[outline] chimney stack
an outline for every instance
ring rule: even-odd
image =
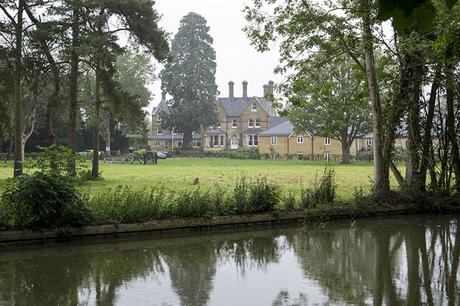
[[[234,83],[235,82],[231,81],[228,83],[229,87],[229,99],[233,100],[234,98]]]
[[[268,83],[269,87],[269,93],[273,95],[274,91],[274,83],[271,79]]]
[[[248,83],[247,81],[243,81],[242,83],[243,87],[243,98],[247,99],[248,97],[248,90],[247,92],[248,87]]]
[[[268,84],[264,84],[266,85],[263,85],[263,97],[266,97],[270,92],[270,86]]]

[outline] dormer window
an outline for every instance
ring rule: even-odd
[[[255,124],[255,128],[260,128],[260,120],[258,119],[256,119]]]
[[[234,119],[232,121],[232,128],[237,128],[237,121],[238,120]]]
[[[331,138],[327,137],[324,139],[324,144],[327,145],[331,145]]]
[[[258,111],[257,110],[257,103],[255,102],[253,102],[251,107],[251,111],[254,112]]]
[[[304,140],[302,135],[298,135],[300,136],[297,136],[297,143],[300,144],[304,143]]]
[[[159,112],[156,114],[156,121],[159,122],[161,121],[161,116]]]
[[[157,135],[162,135],[163,134],[163,130],[161,128],[157,128]]]
[[[253,119],[249,119],[248,123],[248,127],[251,128],[255,127],[254,126],[254,120]]]

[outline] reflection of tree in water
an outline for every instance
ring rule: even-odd
[[[435,219],[431,224],[426,218],[420,219],[413,217],[408,219],[398,218],[387,220],[358,221],[354,226],[327,226],[320,230],[316,229],[312,230],[306,229],[304,233],[287,238],[296,254],[306,276],[316,280],[327,293],[331,302],[342,301],[355,304],[394,305],[406,304],[411,305],[427,304],[432,305],[456,305],[460,302],[458,282],[459,276],[458,268],[460,257],[460,233],[457,229],[458,221],[450,222],[448,218]]]
[[[278,262],[280,255],[280,245],[283,245],[271,232],[258,232],[256,233],[251,233],[251,236],[243,239],[233,239],[221,241],[219,247],[218,246],[219,257],[222,262],[231,261],[235,263],[238,270],[244,275],[247,269],[251,269],[255,268],[261,270],[265,270],[269,264]]]
[[[78,302],[78,288],[87,283],[87,279],[91,272],[90,267],[86,258],[79,253],[75,256],[64,258],[52,256],[48,257],[36,256],[29,256],[21,260],[16,261],[0,262],[0,305],[65,305],[70,304],[75,306]]]
[[[163,272],[163,268],[159,251],[158,249],[146,249],[144,250],[135,249],[131,250],[119,250],[108,253],[98,253],[93,256],[91,262],[93,270],[92,275],[94,282],[96,294],[96,301],[97,305],[114,305],[116,298],[116,291],[118,287],[136,278],[145,277],[152,273],[156,273]]]
[[[172,285],[179,297],[182,305],[191,306],[206,305],[209,299],[210,293],[213,287],[212,283],[216,272],[216,264],[217,260],[216,251],[216,245],[214,241],[206,241],[198,240],[194,243],[191,243],[168,247],[163,250],[163,254],[169,268],[169,273]]]
[[[303,294],[300,294],[298,298],[296,298],[292,299],[287,291],[283,290],[278,293],[278,294],[274,301],[273,300],[272,306],[304,306],[311,305],[307,296]]]
[[[92,246],[84,248],[76,248],[77,252],[72,252],[66,256],[62,256],[60,249],[44,250],[42,256],[37,256],[37,251],[31,251],[32,256],[27,256],[26,259],[9,261],[5,263],[0,262],[0,304],[33,305],[80,305],[79,292],[84,289],[91,290],[92,284],[96,293],[96,305],[114,305],[116,298],[115,292],[117,288],[124,283],[136,277],[142,277],[153,271],[157,271],[162,269],[158,250],[148,250],[144,252],[137,250],[115,250],[95,252],[88,251]]]

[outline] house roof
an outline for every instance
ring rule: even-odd
[[[224,134],[226,133],[225,130],[224,130],[220,128],[209,128],[206,130],[206,134],[214,134],[212,135]]]
[[[268,120],[268,127],[269,129],[287,121],[288,121],[288,119],[284,117],[280,117],[276,116],[277,117],[270,117]]]
[[[152,114],[156,114],[157,111],[160,110],[164,112],[164,113],[168,115],[171,114],[171,108],[168,104],[166,100],[162,99],[158,105],[159,106],[154,107],[152,113]]]
[[[218,104],[222,106],[227,116],[233,117],[237,117],[241,115],[244,110],[255,102],[259,104],[262,108],[268,115],[272,115],[272,103],[264,98],[260,97],[252,97],[244,98],[240,97],[236,97],[232,99],[228,98],[218,98],[217,100]]]
[[[282,136],[286,135],[287,136],[291,135],[294,129],[293,125],[290,121],[286,119],[285,121],[264,131],[258,134],[261,136]]]

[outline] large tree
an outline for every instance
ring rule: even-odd
[[[192,132],[200,130],[200,126],[207,127],[216,123],[217,119],[215,104],[217,89],[215,80],[216,64],[216,55],[212,46],[213,40],[209,33],[206,19],[198,14],[192,12],[181,18],[180,27],[172,42],[171,53],[172,60],[167,64],[161,74],[162,88],[174,98],[172,115],[165,117],[164,124],[184,134],[183,147],[189,147],[192,139]]]
[[[345,56],[336,57],[331,60],[319,54],[310,58],[308,62],[304,62],[304,69],[292,75],[286,85],[282,87],[288,99],[292,105],[287,114],[298,129],[304,130],[327,137],[338,139],[342,145],[342,162],[350,163],[350,148],[355,139],[370,131],[371,119],[369,101],[364,78],[354,62]]]

